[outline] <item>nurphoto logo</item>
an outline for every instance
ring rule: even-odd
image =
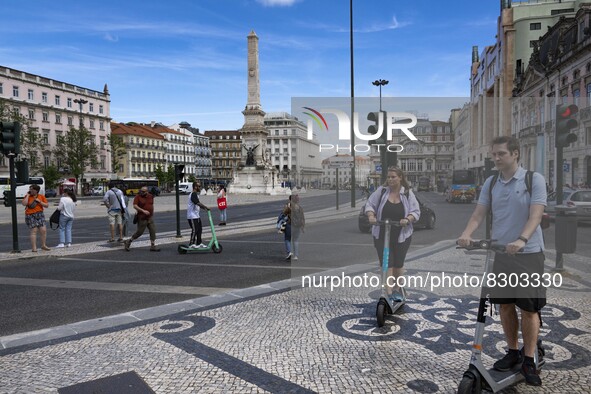
[[[394,130],[399,130],[403,133],[411,140],[418,140],[410,130],[417,124],[417,118],[413,113],[381,111],[382,116],[377,116],[374,129],[376,133],[368,134],[361,133],[359,129],[359,112],[353,112],[353,131],[356,139],[363,141],[375,141],[381,138],[385,130],[386,134],[385,143],[377,143],[375,142],[371,145],[376,146],[378,152],[384,149],[390,152],[403,152],[403,146],[399,144],[388,144],[387,142],[392,140]],[[333,144],[321,143],[319,146],[319,152],[330,150],[341,151],[370,152],[371,146],[367,143],[351,145],[351,122],[348,114],[341,110],[335,109],[321,109],[317,110],[310,107],[302,107],[304,110],[304,114],[308,116],[307,125],[307,139],[312,141],[314,125],[315,123],[321,131],[329,132],[328,123],[324,115],[328,114],[336,117],[338,130],[338,140],[345,143]]]

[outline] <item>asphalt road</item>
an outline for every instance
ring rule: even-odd
[[[286,261],[282,236],[272,228],[264,232],[241,235],[229,235],[219,239],[224,248],[222,254],[178,255],[175,244],[164,245],[160,253],[151,253],[145,248],[132,248],[131,253],[118,248],[108,252],[55,258],[39,256],[35,258],[0,262],[0,308],[2,315],[0,322],[0,336],[65,324],[198,297],[232,289],[249,287],[340,266],[373,262],[377,265],[377,257],[370,235],[358,232],[356,215],[348,218],[308,225],[300,243],[300,261]],[[434,230],[419,230],[414,233],[411,250],[416,250],[443,240],[453,239],[459,235],[473,210],[474,205],[447,204],[440,195],[433,193],[421,193],[422,200],[436,211],[437,222]],[[236,218],[248,219],[276,213],[282,202],[268,203],[234,208],[232,215]],[[591,228],[582,226],[579,230],[579,249],[590,255]],[[76,224],[87,231],[98,231],[99,235],[106,235],[104,219]],[[330,202],[330,197],[326,200],[315,197],[305,201],[306,211],[310,212]],[[174,218],[163,217],[158,225],[163,228],[174,229]],[[553,247],[553,226],[546,232],[549,248]],[[565,267],[569,265],[568,255],[565,255]],[[483,236],[484,232],[480,231],[476,236]]]

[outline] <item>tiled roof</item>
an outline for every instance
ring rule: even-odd
[[[127,125],[121,123],[111,122],[111,133],[117,135],[126,135],[139,136],[143,137],[163,140],[164,136],[161,134],[154,131],[148,126],[137,124],[131,124]]]

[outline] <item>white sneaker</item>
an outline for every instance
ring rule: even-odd
[[[209,247],[208,246],[202,243],[201,244],[197,246],[197,247],[201,249],[205,248]]]
[[[286,256],[285,260],[290,260],[292,257],[292,253],[290,253]]]
[[[69,248],[73,245],[70,243],[69,243],[65,246],[68,248]]]
[[[293,256],[292,259],[294,260],[298,260],[298,257],[297,256]]]
[[[61,243],[57,245],[56,248],[63,248],[66,246],[62,243]]]
[[[195,249],[200,247],[196,244],[192,244],[188,246],[190,247],[188,248]]]

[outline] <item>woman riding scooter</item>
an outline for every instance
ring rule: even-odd
[[[390,239],[390,250],[388,270],[388,275],[390,279],[386,288],[388,295],[394,303],[405,301],[398,285],[398,279],[403,273],[403,267],[405,258],[410,245],[413,231],[412,223],[418,221],[420,217],[420,211],[419,204],[413,192],[409,190],[409,186],[401,169],[396,167],[388,167],[387,182],[378,188],[369,198],[366,204],[365,211],[370,224],[374,225],[372,231],[375,247],[381,263],[383,257],[384,241],[384,235],[380,227],[375,225],[377,221],[388,220],[399,222],[401,227],[393,227]]]

